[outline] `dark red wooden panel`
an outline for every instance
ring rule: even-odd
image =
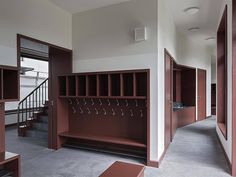
[[[197,73],[198,79],[198,95],[197,99],[198,107],[198,119],[196,120],[200,121],[205,119],[206,117],[206,71],[204,70],[198,69],[198,75]]]
[[[172,83],[173,65],[171,56],[169,55],[167,51],[165,53],[165,147],[166,149],[169,145],[172,139],[172,110],[173,94]]]

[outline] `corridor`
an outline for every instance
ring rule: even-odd
[[[156,176],[167,177],[229,177],[229,171],[225,157],[218,140],[215,128],[216,124],[215,118],[213,117],[182,128],[178,129],[175,135],[174,139],[169,148],[160,168],[161,174],[158,172]]]

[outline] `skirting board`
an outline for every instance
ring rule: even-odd
[[[158,168],[160,167],[161,163],[163,160],[168,148],[166,149],[165,149],[161,156],[162,157],[158,160],[160,161],[148,161],[147,164],[148,166]]]

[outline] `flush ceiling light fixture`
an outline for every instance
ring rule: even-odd
[[[198,7],[190,7],[185,9],[184,8],[184,12],[189,15],[193,15],[199,12],[200,10],[200,8]]]
[[[194,28],[189,28],[188,31],[191,32],[196,32],[200,30],[200,28],[198,27],[192,27]]]
[[[209,37],[204,40],[209,41],[215,40],[215,37]]]

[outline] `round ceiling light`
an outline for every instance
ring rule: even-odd
[[[195,27],[193,28],[189,28],[188,31],[192,32],[196,32],[200,30],[200,28],[199,27]]]
[[[189,15],[193,15],[199,12],[200,10],[200,8],[198,7],[189,7],[188,9],[187,7],[184,11],[185,13]]]

